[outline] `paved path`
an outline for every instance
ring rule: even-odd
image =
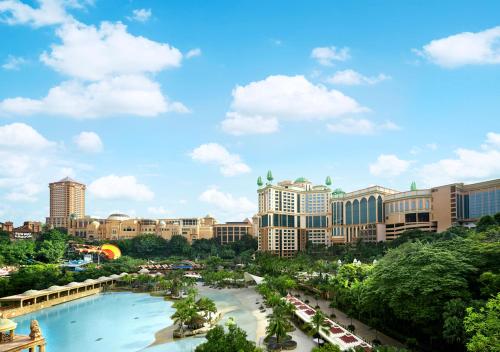
[[[395,339],[380,332],[377,332],[367,325],[353,318],[352,323],[355,327],[355,331],[354,334],[362,338],[367,342],[370,343],[377,337],[383,345],[387,345],[400,348],[404,348],[404,345]],[[345,313],[337,309],[329,308],[330,301],[322,299],[317,300],[311,295],[302,291],[293,291],[292,294],[300,294],[300,299],[302,300],[308,299],[311,307],[315,306],[317,302],[323,312],[329,317],[332,312],[337,316],[333,320],[345,326],[346,327],[351,324],[351,320]]]

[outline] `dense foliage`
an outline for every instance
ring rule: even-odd
[[[202,352],[258,352],[262,349],[257,348],[254,342],[247,340],[247,336],[246,332],[233,323],[229,323],[227,326],[227,331],[225,331],[223,326],[219,325],[208,332],[206,336],[207,341],[204,343],[196,347],[195,352]]]
[[[255,264],[249,268],[253,273],[267,277],[267,284],[258,289],[266,298],[277,292],[282,295],[296,287],[327,297],[331,300],[331,306],[338,308],[372,326],[398,338],[412,350],[439,351],[493,351],[500,350],[498,346],[498,299],[494,299],[500,291],[500,229],[497,216],[479,220],[476,230],[457,227],[438,234],[415,231],[408,232],[391,243],[370,244],[361,242],[326,249],[318,247],[311,248],[310,252],[291,259],[283,259],[264,254],[257,255]]]
[[[190,244],[185,237],[179,235],[175,235],[169,240],[163,238],[153,234],[142,234],[130,239],[126,239],[113,241],[121,250],[123,254],[134,257],[143,258],[159,259],[172,257],[176,257],[184,259],[205,259],[211,256],[234,260],[236,262],[247,262],[251,260],[251,256],[257,248],[257,240],[251,236],[245,236],[239,241],[226,245],[222,245],[214,239],[199,239]]]

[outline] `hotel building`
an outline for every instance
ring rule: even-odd
[[[292,256],[298,251],[304,250],[307,242],[329,245],[353,242],[360,240],[367,242],[392,241],[407,230],[418,230],[432,232],[442,232],[453,226],[471,226],[484,215],[493,215],[500,212],[500,179],[471,184],[457,183],[418,190],[413,182],[410,191],[403,192],[379,186],[374,186],[347,193],[337,190],[333,192],[326,186],[314,186],[302,177],[294,182],[284,181],[275,186],[270,183],[263,187],[259,177],[258,199],[259,203],[259,228],[258,232],[259,250],[266,251],[282,256]],[[328,206],[328,210],[324,208],[324,200]]]
[[[213,227],[217,222],[211,215],[201,218],[154,219],[131,218],[126,214],[111,214],[107,219],[100,219],[88,217],[76,219],[70,219],[68,233],[71,235],[91,240],[115,240],[132,238],[140,234],[154,234],[169,240],[175,235],[180,235],[186,238],[190,242],[199,239],[209,239],[213,237]]]
[[[70,218],[83,218],[85,215],[85,192],[86,186],[68,177],[67,177],[57,182],[49,183],[50,195],[50,216],[46,218],[46,224],[51,228],[63,228],[67,230]]]
[[[273,176],[268,172],[268,182],[264,187],[259,177],[258,204],[259,232],[258,230],[259,250],[267,251],[280,256],[286,257],[295,255],[299,251],[304,250],[307,243],[330,245],[331,239],[331,219],[330,206],[331,190],[328,186],[318,185],[314,186],[311,182],[302,177],[293,181],[283,181],[274,186],[271,182]]]
[[[254,225],[250,219],[245,219],[244,221],[238,222],[227,222],[224,224],[214,224],[213,229],[214,239],[219,243],[223,245],[239,241],[242,237],[247,235],[254,236]]]

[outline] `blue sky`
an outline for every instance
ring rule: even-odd
[[[35,1],[0,0],[0,158],[0,220],[44,219],[48,214],[48,182],[70,175],[87,185],[87,214],[103,217],[116,210],[141,217],[169,217],[215,215],[220,221],[237,220],[256,211],[256,178],[271,169],[277,181],[304,176],[319,184],[330,174],[336,186],[348,191],[376,184],[406,191],[414,179],[420,188],[458,181],[471,182],[500,177],[500,29],[498,1],[172,1],[53,0]]]

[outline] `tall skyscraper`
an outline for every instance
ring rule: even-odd
[[[268,183],[263,187],[261,178],[258,179],[259,227],[258,239],[259,243],[259,250],[268,252],[285,257],[293,256],[299,251],[304,250],[308,242],[314,244],[330,245],[331,234],[331,216],[330,209],[331,189],[323,185],[314,186],[306,179],[302,177],[293,181],[283,181],[275,185],[271,184],[273,174],[268,174]]]
[[[68,228],[70,218],[83,218],[85,215],[85,192],[86,186],[68,177],[67,177],[57,182],[49,183],[50,195],[50,216],[46,219],[46,223],[49,227],[56,228]]]

